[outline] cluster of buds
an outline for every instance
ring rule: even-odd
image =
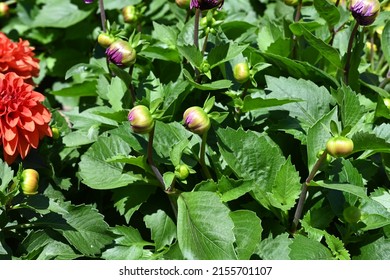
[[[208,11],[206,15],[200,20],[200,25],[202,28],[205,34],[209,34],[210,33],[215,35],[217,27],[224,21],[220,20],[216,20],[214,16],[218,16],[218,12],[216,11]]]
[[[379,13],[380,9],[380,4],[378,0],[351,0],[350,7],[353,16],[360,25],[364,26],[371,25],[375,20]]]

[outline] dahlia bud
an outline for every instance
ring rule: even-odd
[[[119,66],[129,66],[134,64],[136,60],[136,52],[129,43],[123,40],[119,39],[118,39],[112,43],[106,50],[106,54],[111,62]]]
[[[56,127],[51,127],[52,134],[52,138],[55,140],[59,139],[60,135],[60,132],[58,128]]]
[[[189,167],[185,164],[179,164],[175,169],[175,176],[180,180],[184,180],[188,177],[190,172]]]
[[[371,25],[375,20],[379,13],[380,9],[380,4],[378,0],[351,0],[350,9],[352,13],[353,16],[359,24],[364,26]]]
[[[289,6],[297,6],[299,1],[297,0],[284,0],[284,3]]]
[[[5,17],[9,15],[9,8],[8,4],[4,2],[0,2],[0,18],[3,17]]]
[[[149,110],[146,106],[142,105],[137,105],[131,109],[128,116],[128,121],[129,119],[132,128],[135,133],[143,134],[148,133],[153,129],[154,125],[154,120]]]
[[[190,9],[197,8],[201,10],[206,10],[218,7],[219,8],[221,8],[224,2],[224,0],[191,0],[190,7]]]
[[[107,48],[115,41],[115,37],[112,35],[108,34],[104,32],[103,32],[99,34],[97,39],[100,46],[104,47],[102,48]]]
[[[246,82],[249,78],[250,76],[250,72],[249,67],[247,62],[242,62],[235,65],[233,71],[234,78],[238,81],[236,82],[242,83]]]
[[[196,134],[201,135],[205,133],[210,129],[211,123],[209,117],[205,111],[200,107],[196,106],[194,106],[189,108],[185,111],[183,115],[184,121],[185,126],[191,131]]]
[[[36,170],[32,169],[26,169],[22,171],[21,180],[21,186],[22,190],[25,195],[33,195],[37,194],[38,185],[39,181],[39,174]]]
[[[137,21],[138,19],[138,14],[135,6],[131,5],[127,6],[122,9],[122,14],[125,22],[128,23],[133,23]]]
[[[190,5],[191,0],[177,0],[175,1],[178,6],[183,9],[187,9],[191,6]]]

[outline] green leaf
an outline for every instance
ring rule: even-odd
[[[95,81],[87,81],[79,84],[75,84],[70,87],[65,88],[51,92],[51,94],[58,96],[72,97],[89,96],[96,96],[97,94],[97,82]]]
[[[249,45],[245,45],[241,46],[235,43],[230,43],[228,44],[218,45],[211,50],[207,57],[207,61],[209,62],[210,66],[211,69],[217,66],[234,58],[243,52],[248,46]]]
[[[388,63],[390,63],[390,21],[387,21],[387,22],[383,30],[381,38],[381,42],[382,50]]]
[[[167,44],[168,47],[175,47],[177,42],[178,32],[174,27],[164,25],[153,22],[153,26],[152,37],[155,39]]]
[[[84,63],[80,63],[73,66],[69,69],[67,71],[65,75],[65,80],[66,80],[75,75],[79,74],[92,72],[93,73],[100,74],[104,74],[105,72],[105,70],[101,67],[99,65]]]
[[[257,215],[253,212],[248,210],[236,210],[238,211],[231,212],[230,216],[234,223],[234,227],[233,231],[236,239],[236,250],[238,259],[243,260],[249,260],[259,243],[261,239],[261,234],[263,230],[261,225],[261,221]]]
[[[198,68],[200,67],[203,61],[203,57],[202,54],[198,48],[194,45],[187,45],[185,46],[177,46],[179,53],[190,62],[192,66],[194,66]]]
[[[386,226],[390,224],[390,211],[383,205],[379,202],[375,200],[375,195],[373,198],[369,198],[363,199],[360,206],[361,214],[361,221],[365,226],[361,229],[365,231],[380,228]]]
[[[273,238],[269,237],[261,241],[257,249],[257,255],[259,255],[261,259],[266,260],[288,260],[290,259],[289,255],[291,250],[290,246],[292,243],[292,239],[290,239],[288,233],[283,233]]]
[[[302,100],[298,100],[285,99],[281,100],[277,99],[272,99],[254,98],[249,95],[245,97],[243,101],[244,103],[242,108],[242,112],[247,112],[258,109],[271,107],[278,106],[294,102],[298,102]]]
[[[45,246],[39,255],[36,259],[39,260],[70,260],[78,258],[82,256],[83,255],[77,254],[76,254],[72,248],[72,247],[67,244],[54,240],[51,241]]]
[[[348,251],[349,250],[346,250],[345,246],[341,240],[334,236],[330,234],[326,234],[325,237],[326,242],[334,257],[339,260],[350,260],[350,255]]]
[[[0,192],[5,192],[5,191],[9,184],[12,180],[14,176],[14,173],[12,169],[1,159],[0,160]]]
[[[366,195],[367,190],[363,187],[357,186],[350,184],[341,184],[327,183],[322,182],[324,181],[319,181],[313,182],[313,180],[310,184],[310,187],[321,187],[334,190],[337,190],[355,195],[361,198],[367,198],[367,193]]]
[[[319,242],[308,238],[301,235],[296,235],[292,243],[289,247],[291,250],[289,255],[292,260],[329,260],[333,259],[332,254],[326,247]]]
[[[189,140],[188,139],[184,139],[182,140],[173,146],[170,152],[170,158],[172,163],[175,167],[180,164],[182,156],[183,150],[188,146],[189,142]]]
[[[224,202],[232,201],[235,200],[256,188],[256,186],[253,182],[252,180],[244,180],[234,181],[228,178],[224,177],[222,177],[218,183],[218,189],[223,193],[220,199]],[[223,192],[222,188],[225,188]],[[225,185],[228,184],[228,186]]]
[[[171,61],[176,63],[180,63],[181,59],[179,53],[176,49],[163,48],[158,46],[148,46],[138,54],[149,58],[162,60],[167,61]]]
[[[138,230],[132,227],[118,226],[112,229],[112,232],[119,237],[115,237],[115,245],[103,252],[102,257],[107,260],[138,260],[142,258],[143,254],[143,247],[151,244],[143,240]]]
[[[325,19],[330,27],[334,26],[339,22],[340,18],[340,13],[336,6],[332,3],[327,0],[314,0],[314,6],[317,11],[321,17]]]
[[[162,210],[158,210],[157,212],[151,215],[144,216],[144,220],[146,225],[151,231],[151,236],[155,243],[156,250],[158,251],[162,249],[167,245],[171,245],[173,241],[176,237],[176,226],[170,217]]]
[[[269,98],[299,100],[303,100],[300,102],[291,103],[280,106],[280,109],[288,110],[291,117],[297,117],[300,121],[304,129],[312,126],[322,117],[329,112],[329,105],[333,101],[331,96],[325,87],[319,87],[311,81],[301,80],[303,79],[298,80],[291,78],[285,78],[283,77],[277,78],[266,75],[267,89],[272,92],[268,95]]]
[[[334,107],[331,111],[318,120],[313,126],[308,129],[307,136],[307,144],[308,166],[308,170],[311,170],[314,165],[318,159],[317,156],[318,152],[322,151],[326,149],[326,143],[331,136],[332,136],[328,128],[331,126],[332,121],[337,121],[337,113],[338,115],[337,107]]]
[[[81,156],[81,160],[79,164],[80,171],[79,174],[83,181],[83,183],[92,188],[97,189],[112,189],[128,185],[138,181],[145,181],[142,175],[136,174],[130,171],[123,173],[124,163],[116,162],[109,162],[106,160],[118,155],[128,155],[132,149],[120,138],[113,135],[109,137],[101,137]]]
[[[308,30],[305,27],[305,25],[300,23],[301,22],[297,22],[290,25],[290,29],[293,30],[298,31],[295,29],[299,29],[299,33],[302,33],[308,43],[320,53],[323,58],[327,60],[336,67],[340,69],[343,67],[341,61],[339,52],[334,48],[319,38],[314,35]]]
[[[228,88],[232,86],[232,82],[229,80],[220,80],[214,81],[210,83],[204,83],[200,84],[194,81],[194,79],[192,78],[190,73],[185,69],[183,69],[183,73],[184,75],[191,85],[198,89],[206,91],[209,90],[217,90],[224,89]]]
[[[364,114],[363,108],[360,104],[358,95],[349,87],[343,85],[339,89],[332,94],[336,98],[337,102],[340,106],[341,119],[343,124],[343,128],[351,127],[350,128],[355,126]]]
[[[389,153],[390,151],[390,142],[387,142],[386,140],[379,137],[371,133],[362,131],[355,133],[352,137],[352,139],[354,143],[354,148],[353,152],[366,151],[378,152],[382,152]]]
[[[192,192],[190,193],[182,193],[178,199],[178,211],[177,234],[179,245],[184,257],[187,259],[220,260],[224,259],[228,260],[237,259],[233,245],[235,239],[233,232],[234,225],[229,215],[229,209],[223,204],[215,193],[209,192]]]
[[[122,80],[118,77],[113,77],[115,78],[112,78],[110,86],[107,89],[107,96],[108,100],[112,107],[115,111],[119,111],[123,109],[122,104],[122,99],[125,94],[127,91],[127,87]]]
[[[361,254],[359,256],[352,258],[355,260],[389,260],[390,258],[390,239],[385,239],[384,237],[380,237],[380,238],[376,240],[373,242],[361,247],[360,250]]]
[[[125,188],[112,189],[113,195],[112,199],[116,210],[123,216],[128,224],[133,214],[141,207],[143,203],[147,201],[150,196],[156,191],[157,187],[155,186],[147,186],[133,184]]]
[[[272,188],[272,194],[269,194],[271,203],[275,207],[286,211],[294,207],[296,199],[298,198],[301,191],[300,177],[294,166],[291,162],[290,156],[286,161],[280,168],[279,172],[277,173],[274,184]]]
[[[36,16],[32,24],[33,27],[44,27],[65,28],[69,27],[77,23],[82,21],[92,13],[93,9],[86,10],[82,10],[68,0],[52,0],[47,3],[41,8],[39,12]]]
[[[270,203],[267,197],[266,193],[271,192],[274,185],[275,179],[281,167],[286,161],[277,145],[270,140],[267,136],[257,134],[251,131],[235,130],[228,128],[226,129],[220,129],[216,132],[219,139],[218,144],[221,154],[228,165],[238,178],[247,179],[251,179],[255,181],[257,186],[253,191],[254,197],[265,207],[269,207]]]

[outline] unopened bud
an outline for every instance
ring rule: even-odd
[[[106,50],[106,54],[109,60],[113,63],[119,66],[129,66],[134,64],[136,60],[136,52],[129,43],[123,40],[119,39],[118,39],[112,43]]]
[[[138,13],[135,6],[131,5],[127,6],[122,9],[122,14],[125,22],[128,23],[133,23],[137,22],[138,18]]]
[[[4,2],[0,2],[0,18],[3,17],[5,17],[9,15],[9,8],[8,4]]]
[[[379,13],[380,9],[380,4],[378,0],[351,0],[350,7],[353,16],[359,24],[364,26],[371,25],[375,20]]]
[[[130,110],[128,117],[128,119],[132,128],[135,133],[144,134],[149,132],[153,129],[154,125],[154,120],[149,110],[146,106],[142,105],[137,105]]]
[[[175,176],[180,180],[184,180],[188,177],[190,172],[189,167],[185,164],[179,164],[175,169]]]
[[[196,106],[194,106],[189,108],[185,111],[183,115],[184,121],[185,126],[191,131],[196,134],[201,135],[207,132],[209,129],[211,125],[210,119],[206,112],[200,107]]]
[[[238,81],[236,82],[242,83],[246,82],[249,78],[250,76],[250,72],[249,67],[247,62],[242,62],[235,65],[233,71],[234,78]]]
[[[21,186],[22,190],[25,195],[33,195],[37,194],[39,179],[39,174],[36,170],[32,169],[26,169],[22,171],[21,180]]]

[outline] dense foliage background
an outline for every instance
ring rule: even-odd
[[[381,12],[372,25],[359,27],[354,34],[355,20],[344,1],[334,3],[327,0],[303,1],[302,10],[278,0],[226,0],[221,9],[204,10],[199,29],[199,48],[194,43],[195,11],[178,7],[174,1],[104,0],[105,10],[111,30],[118,30],[126,41],[130,38],[137,52],[136,63],[129,67],[120,67],[107,62],[104,48],[98,44],[97,38],[102,29],[97,1],[89,5],[77,0],[20,0],[9,4],[9,15],[0,18],[1,31],[14,41],[28,40],[40,62],[39,77],[34,78],[35,90],[45,95],[44,105],[52,111],[50,126],[54,135],[42,139],[37,150],[32,148],[27,157],[8,164],[0,158],[0,259],[347,259],[390,259],[390,95],[389,91],[390,33],[389,1],[381,1]],[[297,230],[292,224],[302,186],[330,137],[341,134],[353,140],[355,150],[344,157],[324,159],[314,179],[308,183],[308,194]],[[204,136],[193,133],[183,125],[183,112],[191,106],[203,107],[211,119],[211,128]],[[152,134],[138,134],[133,131],[127,118],[130,108],[142,104],[149,108],[154,118],[155,126]],[[40,173],[38,194],[26,196],[20,188],[22,169],[35,169]],[[251,71],[249,81],[239,83],[233,73],[234,65],[247,61]],[[128,24],[120,11],[127,5],[135,5],[136,17]],[[344,73],[351,34],[353,38],[347,80]],[[158,167],[159,178],[151,167]],[[182,174],[178,166],[188,167]]]

